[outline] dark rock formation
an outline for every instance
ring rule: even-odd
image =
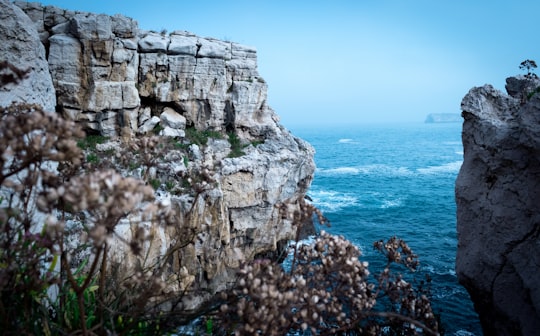
[[[480,318],[485,335],[538,335],[540,328],[540,161],[540,95],[529,89],[539,87],[538,80],[520,77],[507,79],[508,96],[488,85],[471,89],[462,101],[464,161],[456,182],[458,246],[456,268],[460,283],[465,286],[470,294]]]

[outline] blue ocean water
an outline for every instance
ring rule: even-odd
[[[370,261],[372,272],[376,271],[377,264],[381,265],[382,259],[372,248],[372,242],[396,235],[405,240],[421,260],[418,274],[427,273],[433,278],[432,293],[432,302],[436,311],[440,312],[445,335],[483,335],[467,291],[458,284],[454,268],[457,243],[454,192],[454,184],[463,159],[463,150],[461,140],[461,123],[437,124],[418,123],[401,125],[368,125],[312,128],[304,127],[290,128],[295,135],[311,143],[316,151],[315,159],[317,168],[309,195],[315,204],[331,222],[329,232],[342,235],[361,248],[364,260]]]

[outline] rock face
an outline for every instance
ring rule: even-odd
[[[540,245],[540,207],[538,203],[540,196],[540,95],[529,89],[539,87],[540,83],[535,79],[520,77],[507,79],[508,95],[496,90],[490,85],[474,88],[463,98],[462,106],[464,120],[463,129],[464,161],[456,182],[458,246],[456,268],[459,280],[468,290],[479,314],[485,335],[535,335],[540,329],[540,256],[538,252]]]
[[[267,85],[257,72],[256,49],[235,43],[200,37],[184,31],[176,31],[170,34],[140,31],[135,20],[118,15],[112,16],[74,12],[27,2],[14,2],[34,21],[24,18],[27,29],[43,43],[34,45],[36,49],[46,51],[48,62],[43,64],[44,71],[52,77],[57,100],[43,96],[44,105],[51,106],[65,117],[81,124],[87,132],[110,136],[120,135],[130,137],[149,132],[156,132],[182,141],[188,130],[211,131],[236,135],[243,147],[244,155],[230,159],[231,145],[226,139],[210,139],[205,147],[193,143],[185,157],[174,151],[166,155],[169,161],[151,174],[171,178],[189,171],[210,173],[215,182],[196,197],[188,195],[173,195],[160,188],[161,198],[189,211],[189,216],[177,225],[186,225],[198,233],[193,242],[172,257],[171,272],[179,275],[184,281],[178,288],[181,292],[189,285],[189,295],[185,295],[181,307],[187,310],[197,310],[216,293],[234,283],[236,270],[242,262],[253,260],[256,256],[278,253],[294,235],[295,231],[290,221],[282,216],[277,206],[285,202],[293,210],[298,209],[311,182],[315,168],[312,147],[279,125],[277,116],[267,104]],[[158,258],[179,240],[176,228],[155,228],[149,255]],[[17,47],[19,42],[13,34],[1,34],[0,47],[8,41]],[[2,6],[20,12],[13,4],[0,0]],[[129,235],[130,227],[126,225],[119,234]],[[26,96],[34,94],[26,87]],[[4,50],[3,54],[10,54],[12,50]]]
[[[193,125],[199,129],[229,130],[250,128],[250,136],[260,136],[275,125],[275,115],[266,104],[267,85],[257,72],[256,49],[239,44],[208,38],[202,38],[184,31],[176,31],[170,34],[152,32],[139,30],[135,20],[119,15],[113,16],[67,11],[48,6],[44,7],[36,3],[16,2],[33,20],[47,50],[49,67],[57,93],[59,111],[67,118],[80,122],[86,128],[107,136],[146,130],[142,116],[145,107],[151,107],[151,114],[159,117],[165,107],[170,107],[187,119],[188,125]],[[168,132],[176,135],[180,132]]]
[[[0,0],[0,38],[2,42],[0,45],[0,61],[7,61],[12,65],[22,70],[29,70],[28,76],[17,85],[11,85],[0,89],[0,106],[6,106],[14,102],[20,102],[35,103],[43,106],[44,110],[51,112],[55,110],[56,103],[55,92],[45,54],[45,49],[41,43],[38,33],[34,27],[34,23],[18,7],[11,5],[9,1],[5,0]]]

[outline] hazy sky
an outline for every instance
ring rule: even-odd
[[[269,85],[269,103],[279,115],[286,126],[307,123],[321,124],[423,121],[428,113],[460,113],[460,101],[470,88],[488,83],[503,91],[506,77],[521,73],[518,67],[520,62],[526,59],[538,60],[538,16],[540,12],[540,1],[408,0],[368,0],[332,1],[270,0],[266,1],[246,0],[159,0],[147,1],[125,0],[45,0],[41,3],[77,10],[111,14],[119,13],[136,19],[141,29],[166,30],[186,30],[202,36],[229,40],[256,47],[258,51],[259,72]]]

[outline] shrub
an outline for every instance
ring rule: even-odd
[[[81,149],[95,151],[96,149],[97,144],[102,144],[109,140],[108,139],[108,138],[104,136],[98,135],[86,135],[86,136],[78,141],[77,140],[77,144]]]
[[[209,138],[222,139],[223,135],[218,131],[206,130],[201,131],[196,129],[196,128],[192,126],[187,128],[186,129],[186,137],[192,144],[196,144],[200,146],[206,146]]]
[[[526,77],[530,79],[537,78],[539,77],[534,73],[534,71],[537,67],[536,63],[534,60],[530,60],[528,59],[520,63],[519,67],[521,70],[525,70],[527,72],[525,76]]]
[[[220,320],[225,330],[233,331],[238,335],[285,335],[289,333],[300,334],[308,330],[315,335],[355,334],[376,335],[391,331],[398,335],[416,335],[420,329],[427,334],[437,334],[438,325],[427,295],[417,290],[399,274],[394,274],[390,269],[391,265],[400,264],[414,271],[418,263],[417,258],[404,241],[394,237],[385,242],[381,241],[375,243],[375,248],[385,255],[388,262],[383,271],[374,278],[370,276],[367,263],[359,259],[361,253],[357,247],[342,237],[329,234],[323,231],[311,244],[293,244],[291,267],[287,269],[269,260],[258,260],[243,267],[239,273],[236,287],[220,309]],[[305,204],[305,214],[296,216],[299,227],[315,210]]]
[[[238,157],[245,155],[243,151],[244,146],[242,144],[240,140],[235,132],[229,132],[228,135],[228,139],[231,146],[231,151],[228,156],[229,158],[233,158]]]

